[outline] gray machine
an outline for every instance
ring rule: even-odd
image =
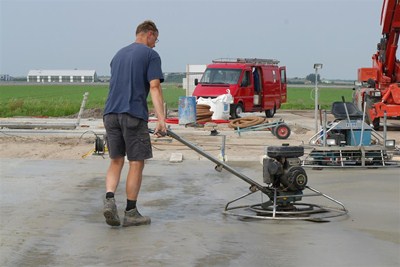
[[[364,114],[357,109],[352,102],[334,102],[332,105],[332,114],[336,120],[327,123],[325,118],[324,123],[321,130],[311,137],[309,142],[312,147],[311,151],[303,161],[303,166],[319,167],[366,167],[370,166],[377,167],[388,167],[399,166],[398,162],[392,160],[392,156],[390,152],[395,149],[395,140],[387,140],[369,125],[365,121]]]
[[[279,220],[306,220],[316,222],[325,222],[327,218],[337,217],[349,213],[342,203],[326,195],[307,185],[308,179],[305,171],[301,166],[301,161],[299,157],[303,156],[305,148],[297,146],[272,146],[267,148],[267,157],[263,162],[263,179],[265,184],[261,184],[234,169],[223,161],[217,159],[195,145],[181,137],[169,129],[166,134],[185,145],[216,164],[215,170],[220,171],[224,169],[230,172],[250,185],[248,193],[227,203],[224,210],[224,214],[249,218]],[[237,204],[242,200],[256,193],[260,193],[260,199],[267,197],[268,201],[260,201],[255,204]],[[305,197],[317,197],[322,198],[331,205],[325,205],[300,202]]]

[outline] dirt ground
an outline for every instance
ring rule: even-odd
[[[48,136],[16,136],[4,136],[0,137],[0,158],[19,158],[42,159],[80,159],[91,156],[97,156],[93,153],[95,138],[94,136],[85,138],[58,136],[60,137]],[[255,133],[245,133],[240,137],[231,130],[227,129],[223,131],[217,136],[211,136],[209,131],[202,129],[190,129],[194,132],[181,131],[178,127],[172,127],[173,131],[180,134],[184,138],[212,154],[221,153],[222,139],[223,134],[226,138],[225,143],[226,155],[236,157],[245,156],[244,152],[249,155],[254,155],[254,153],[262,154],[266,145],[278,145],[281,143],[301,144],[303,137],[302,133],[306,134],[310,131],[301,127],[292,128],[293,133],[288,140],[280,140],[274,137],[270,132]],[[188,157],[192,157],[196,155],[193,151],[172,138],[167,137],[165,138],[152,138],[154,156],[159,157],[166,158],[172,153],[181,153]],[[225,126],[219,126],[220,128]]]
[[[287,144],[294,145],[308,145],[309,140],[314,133],[315,122],[312,111],[279,111],[271,121],[281,119],[288,124],[291,130],[290,138],[282,140],[277,138],[269,131],[249,131],[238,134],[225,123],[219,124],[207,124],[203,127],[187,127],[176,124],[169,124],[172,131],[211,154],[220,157],[224,156],[228,160],[240,160],[244,158],[254,160],[258,160],[264,153],[266,146]],[[96,135],[102,136],[105,132],[101,117],[101,110],[89,110],[84,113],[80,126],[73,130],[56,131],[48,130],[37,130],[11,131],[7,129],[0,129],[0,158],[58,159],[79,159],[99,156],[106,157],[107,153],[103,155],[94,153]],[[152,139],[154,159],[169,159],[172,153],[180,153],[184,159],[199,159],[200,157],[197,153],[179,142],[169,137]],[[396,139],[396,145],[400,144],[400,120],[391,120],[389,124],[388,139]],[[215,136],[211,134],[214,129],[219,133]],[[259,113],[245,115],[254,116],[262,116]],[[155,123],[150,121],[149,128],[154,127]],[[29,118],[22,118],[22,120],[29,120]]]

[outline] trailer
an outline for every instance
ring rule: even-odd
[[[275,136],[279,139],[286,139],[291,135],[291,130],[289,126],[281,119],[279,119],[272,121],[265,120],[264,118],[251,116],[251,117],[238,118],[233,120],[229,122],[229,127],[234,128],[236,132],[240,137],[242,133],[252,131],[269,131]]]

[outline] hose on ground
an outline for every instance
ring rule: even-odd
[[[242,118],[238,118],[231,121],[230,122],[228,126],[231,128],[244,128],[248,127],[253,126],[267,122],[269,121],[264,118],[263,118],[255,116],[250,116],[248,117]]]
[[[208,105],[204,104],[197,104],[196,107],[196,122],[208,122],[213,120],[211,118],[214,112],[209,109],[212,108]]]

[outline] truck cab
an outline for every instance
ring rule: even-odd
[[[286,68],[278,66],[279,61],[270,59],[244,58],[239,58],[235,59],[219,59],[213,60],[213,63],[208,65],[200,81],[195,80],[195,89],[192,95],[198,97],[208,98],[209,97],[214,98],[226,93],[228,88],[233,98],[233,102],[230,107],[230,114],[232,118],[238,118],[242,112],[265,112],[266,117],[270,118],[274,116],[276,110],[280,108],[282,103],[286,103],[287,97]]]

